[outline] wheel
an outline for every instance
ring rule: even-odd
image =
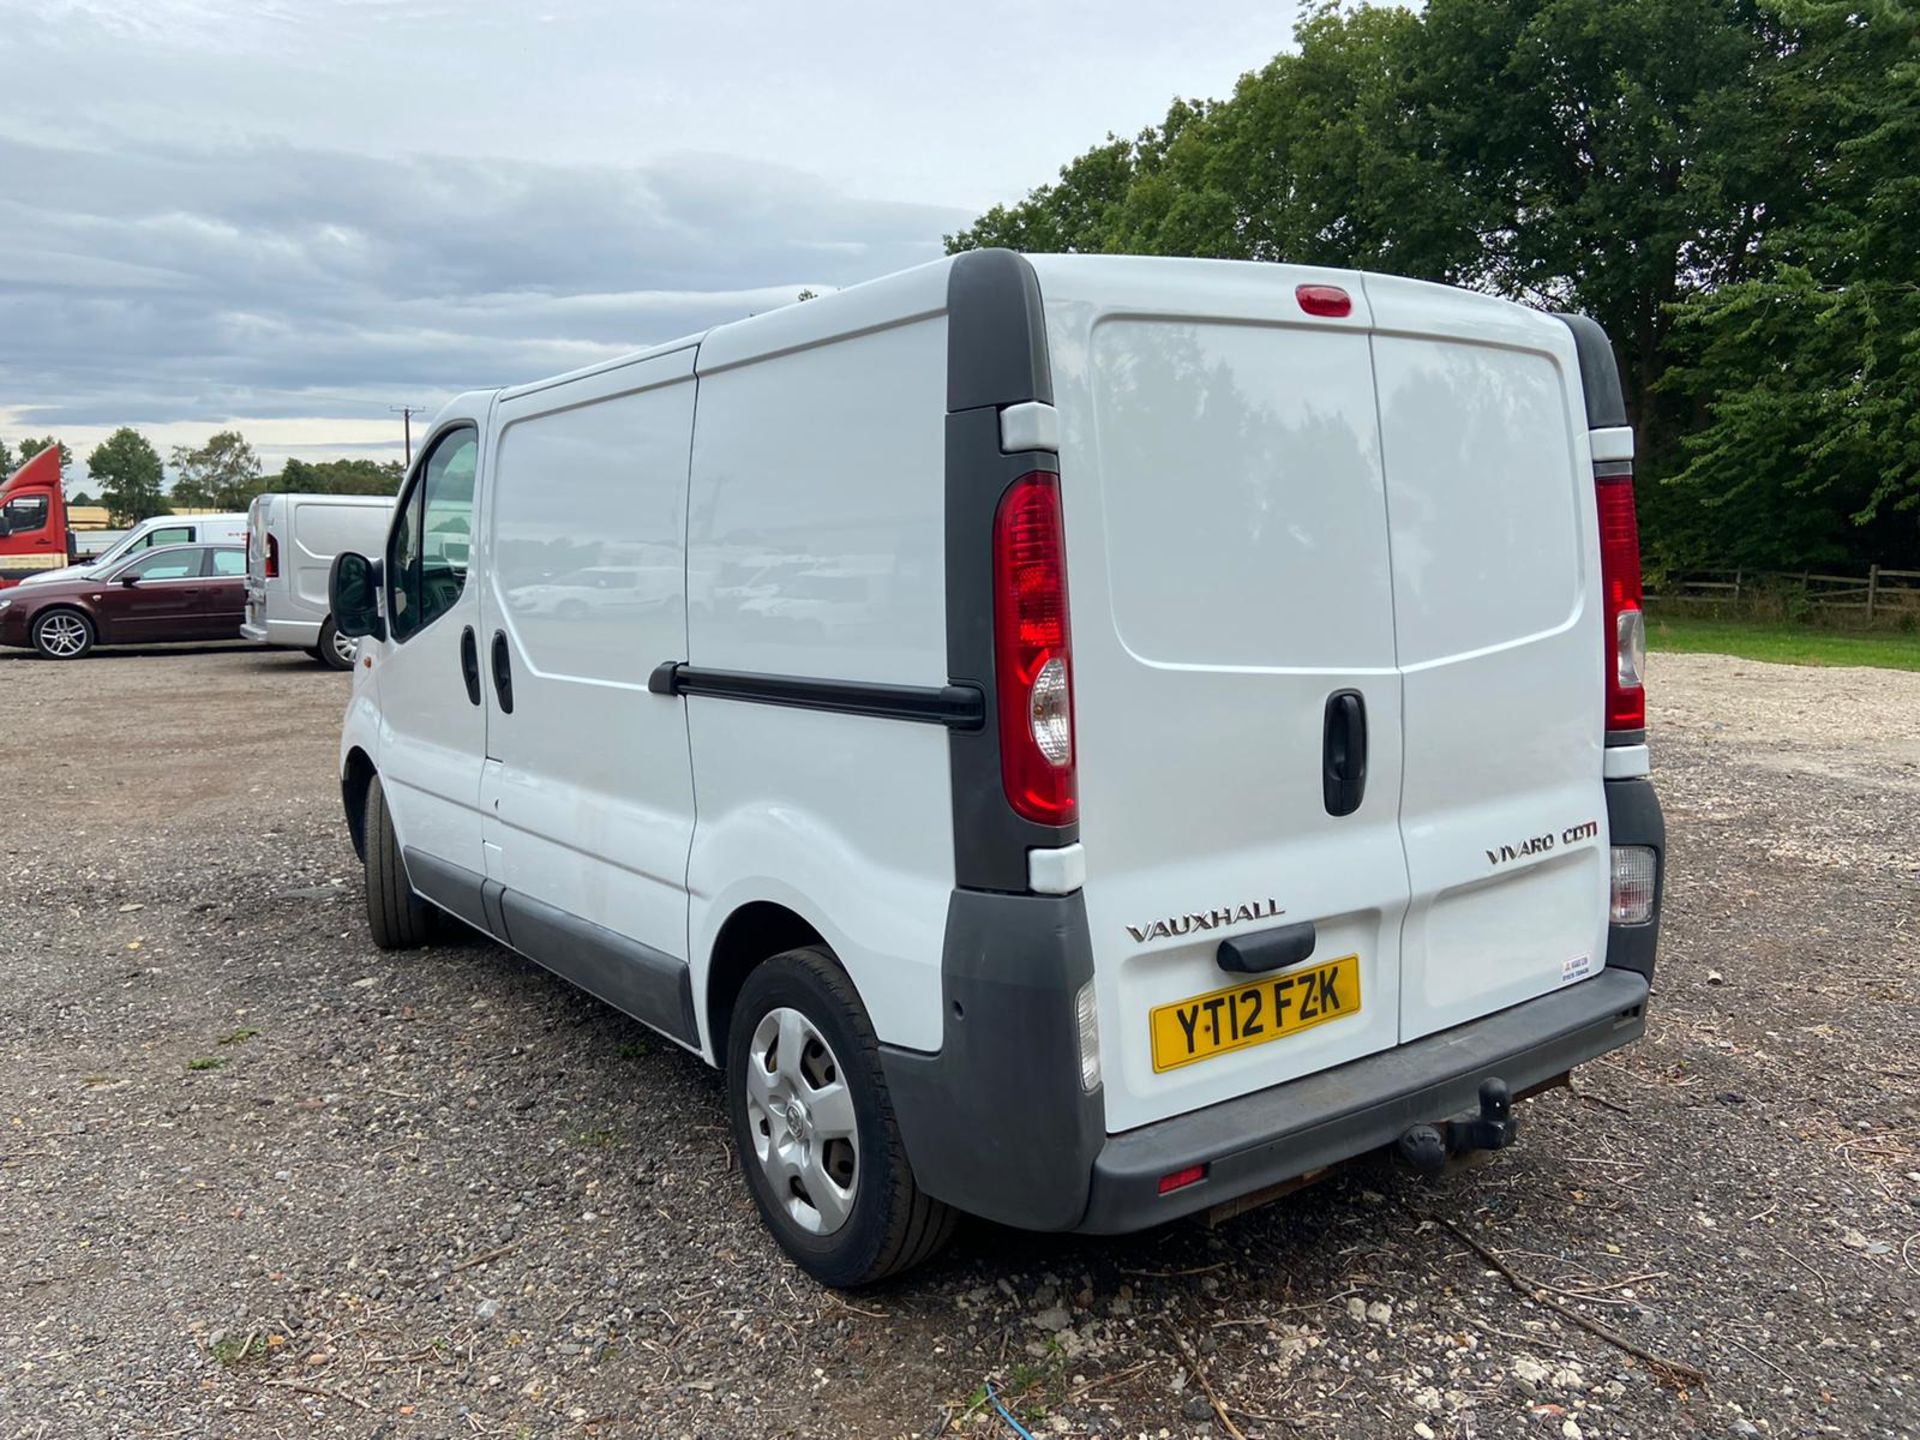
[[[921,1193],[914,1180],[884,1083],[875,1034],[850,980],[823,948],[803,948],[773,958],[751,972],[735,1004],[726,1051],[729,1114],[741,1167],[761,1216],[787,1254],[805,1271],[824,1284],[848,1289],[869,1284],[923,1262],[947,1244],[958,1217],[951,1208]]]
[[[312,652],[321,663],[335,670],[349,670],[354,666],[357,643],[357,638],[344,636],[338,630],[332,617],[328,616],[321,627],[319,643]]]
[[[95,645],[95,632],[92,622],[81,612],[70,609],[52,609],[37,617],[31,629],[32,644],[42,657],[53,660],[72,660],[85,656]]]
[[[375,945],[384,950],[416,948],[429,939],[430,909],[412,890],[389,815],[380,779],[376,776],[369,781],[365,826],[365,880],[366,908],[370,932]]]

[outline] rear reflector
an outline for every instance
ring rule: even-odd
[[[268,579],[279,578],[279,549],[277,538],[270,533],[266,536],[266,548],[264,564],[264,576]]]
[[[1351,314],[1352,303],[1348,292],[1337,286],[1322,284],[1305,284],[1296,287],[1296,298],[1301,307],[1307,314],[1327,317],[1345,317]]]
[[[1610,923],[1625,925],[1645,924],[1651,917],[1656,896],[1656,880],[1657,868],[1655,851],[1648,847],[1614,846],[1611,851],[1611,886]]]
[[[1058,476],[1033,471],[1013,483],[1002,498],[996,514],[993,546],[995,655],[999,747],[1005,796],[1016,814],[1042,825],[1065,825],[1078,813],[1071,698],[1071,653],[1062,523]]]
[[[1605,600],[1606,730],[1635,731],[1646,728],[1644,679],[1646,638],[1636,511],[1631,475],[1604,475],[1596,478],[1602,578]]]
[[[1206,1165],[1193,1165],[1165,1175],[1158,1181],[1158,1193],[1163,1196],[1192,1185],[1204,1179],[1206,1174]]]

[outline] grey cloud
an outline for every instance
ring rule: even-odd
[[[78,148],[0,135],[0,169],[9,179],[0,208],[0,407],[19,408],[24,428],[277,415],[366,414],[318,396],[427,401],[461,389],[541,376],[789,300],[799,285],[842,286],[936,256],[941,234],[967,222],[968,213],[936,206],[856,200],[796,171],[726,156],[684,155],[630,167],[371,157],[271,143],[202,149],[121,141],[109,148]]]

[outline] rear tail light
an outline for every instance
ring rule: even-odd
[[[1611,884],[1610,923],[1632,925],[1645,923],[1651,918],[1656,895],[1656,853],[1651,847],[1616,846],[1611,848]]]
[[[1601,551],[1601,569],[1605,600],[1606,726],[1609,731],[1644,730],[1646,719],[1644,683],[1646,638],[1635,502],[1630,474],[1597,476],[1597,493]]]
[[[264,567],[264,577],[268,579],[279,578],[279,547],[275,536],[269,533],[266,537],[266,547]]]
[[[1002,497],[995,519],[993,568],[996,681],[1002,778],[1007,799],[1017,814],[1041,824],[1064,825],[1076,819],[1077,799],[1071,689],[1072,670],[1061,509],[1057,475],[1036,471],[1017,480]]]

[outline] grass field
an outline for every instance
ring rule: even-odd
[[[1721,653],[1754,660],[1788,664],[1872,667],[1920,671],[1920,636],[1895,632],[1852,633],[1824,630],[1801,624],[1663,615],[1649,615],[1649,647],[1656,651]]]

